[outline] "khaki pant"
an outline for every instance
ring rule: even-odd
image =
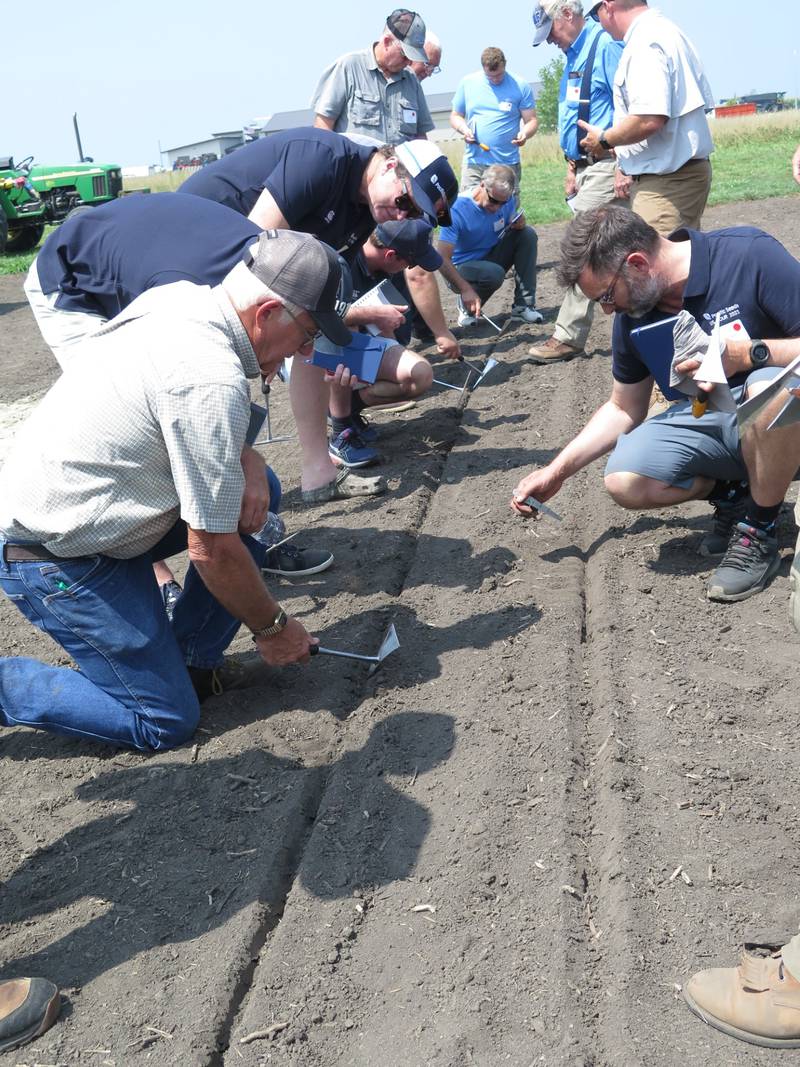
[[[785,966],[796,979],[800,981],[800,934],[798,934],[786,945],[782,949],[782,955]]]
[[[603,160],[591,166],[580,167],[576,173],[577,195],[569,202],[577,214],[607,204],[613,204],[628,207],[628,201],[616,198],[614,192],[614,178],[615,164],[613,160]],[[556,340],[573,345],[581,350],[585,346],[593,319],[595,304],[585,296],[578,287],[574,287],[565,294],[553,333]]]
[[[663,236],[682,226],[700,230],[702,216],[709,194],[712,172],[709,160],[691,160],[677,171],[667,174],[644,174],[635,176],[631,191],[631,208]]]

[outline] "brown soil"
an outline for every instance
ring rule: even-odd
[[[776,1055],[723,1038],[688,1013],[678,987],[699,966],[732,964],[742,940],[785,939],[797,929],[798,913],[798,638],[788,622],[788,561],[796,534],[789,513],[780,521],[785,564],[766,592],[739,605],[711,604],[703,595],[711,567],[696,551],[710,511],[701,503],[656,514],[623,513],[604,494],[599,463],[568,483],[555,504],[565,521],[527,524],[510,514],[506,502],[521,473],[549,459],[609,392],[609,321],[597,316],[594,358],[543,368],[527,361],[526,345],[548,333],[515,325],[495,343],[487,326],[466,341],[474,358],[493,352],[503,363],[460,409],[457,394],[442,390],[404,415],[379,417],[392,493],[386,500],[302,509],[296,489],[287,493],[287,525],[336,553],[335,568],[309,582],[279,585],[279,599],[328,645],[374,649],[391,619],[403,645],[378,674],[322,656],[305,669],[251,670],[250,686],[207,703],[196,745],[148,758],[20,729],[0,733],[1,974],[44,974],[61,984],[66,996],[63,1019],[32,1047],[0,1058],[2,1064],[355,1066],[774,1064]],[[0,279],[5,422],[53,379],[55,369],[23,301],[20,278]],[[797,200],[731,205],[708,212],[707,228],[749,221],[770,230],[800,255]],[[0,640],[6,653],[64,662],[63,654],[2,602]],[[562,227],[542,227],[540,304],[553,317],[559,301],[552,268]],[[266,452],[289,488],[297,485],[296,447],[290,442]],[[273,390],[274,431],[290,428],[285,390]],[[502,320],[511,294],[488,308]],[[448,365],[441,375],[458,381],[463,369]],[[681,864],[692,884],[669,876]],[[249,657],[242,636],[232,650]]]

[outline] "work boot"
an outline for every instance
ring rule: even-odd
[[[784,966],[779,950],[763,959],[744,951],[737,968],[715,968],[699,972],[690,979],[683,991],[686,1002],[690,1009],[708,1024],[729,1035],[752,1044],[773,1048],[800,1048],[800,984]]]
[[[790,583],[792,591],[790,598],[790,615],[796,631],[800,634],[800,531],[798,536],[795,548],[795,552],[790,571]],[[795,507],[796,520],[800,525],[800,499]]]
[[[53,1025],[60,1011],[60,992],[53,983],[41,978],[23,978],[12,980],[0,981],[0,1052],[10,1051],[30,1042],[42,1034]]]
[[[746,494],[738,499],[731,501],[720,501],[713,504],[714,512],[711,530],[702,538],[699,548],[700,554],[706,557],[711,557],[723,555],[727,549],[733,528],[736,524],[744,519],[748,501]]]
[[[654,383],[651,395],[650,403],[646,417],[648,419],[665,412],[671,406],[671,401],[666,398],[658,385]]]
[[[707,592],[708,599],[722,601],[740,601],[760,592],[779,568],[781,562],[774,525],[770,530],[764,530],[739,521],[733,529],[727,552],[709,581]]]
[[[528,353],[534,363],[541,365],[570,360],[575,357],[585,355],[584,349],[566,342],[560,341],[552,337],[542,343],[529,348]]]

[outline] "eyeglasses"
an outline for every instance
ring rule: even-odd
[[[492,204],[496,206],[503,206],[508,203],[510,197],[508,197],[504,200],[499,199],[493,196],[485,185],[481,183],[488,201]]]
[[[622,274],[627,263],[628,256],[626,255],[624,258],[607,289],[599,296],[594,298],[594,302],[606,306],[614,304],[614,294],[616,286]]]
[[[413,199],[411,195],[408,183],[403,179],[399,179],[403,191],[401,195],[395,197],[394,202],[396,207],[400,210],[406,212],[409,218],[413,219],[417,219],[421,218],[423,213]]]
[[[434,65],[430,63],[425,63],[424,66],[428,76],[432,76],[441,73],[442,68],[438,65]]]
[[[310,332],[289,309],[290,308],[284,306],[284,309],[296,326],[298,326],[305,336],[306,339],[301,347],[305,347],[307,345],[313,345],[316,340],[321,337],[323,331],[319,329],[314,332]]]

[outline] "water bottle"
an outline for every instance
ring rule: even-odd
[[[252,535],[255,539],[269,548],[282,540],[286,534],[286,529],[283,521],[280,516],[270,511],[268,514],[267,519],[261,530]]]

